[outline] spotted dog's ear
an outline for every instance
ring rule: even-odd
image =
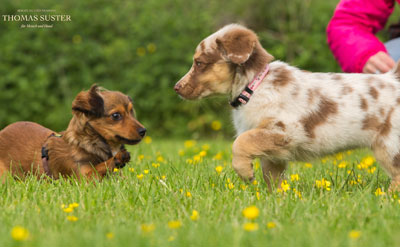
[[[258,41],[256,34],[252,31],[248,29],[242,28],[237,28],[227,32],[222,37],[215,39],[219,50],[224,58],[229,61],[236,64],[242,64],[246,62],[251,56]]]
[[[72,104],[72,110],[77,112],[81,112],[88,116],[100,117],[104,115],[104,103],[103,98],[98,94],[99,87],[95,84],[94,83],[88,91],[83,91],[78,94],[74,100]]]

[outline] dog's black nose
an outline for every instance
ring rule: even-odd
[[[145,136],[146,132],[146,128],[138,128],[137,130],[140,136],[143,137]]]

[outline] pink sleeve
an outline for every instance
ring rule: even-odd
[[[394,7],[394,0],[341,0],[337,6],[333,16],[327,28],[327,36],[329,46],[344,72],[361,72],[367,60],[373,55],[380,51],[386,52],[386,48],[374,35],[383,28]]]

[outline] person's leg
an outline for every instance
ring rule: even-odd
[[[385,46],[389,54],[396,62],[400,60],[400,37],[398,38],[392,39],[385,43]]]

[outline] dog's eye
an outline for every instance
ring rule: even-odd
[[[111,114],[111,118],[116,121],[121,120],[122,119],[122,115],[120,113],[116,112],[116,113]]]
[[[201,66],[202,64],[202,62],[198,61],[194,62],[196,63],[196,66]]]

